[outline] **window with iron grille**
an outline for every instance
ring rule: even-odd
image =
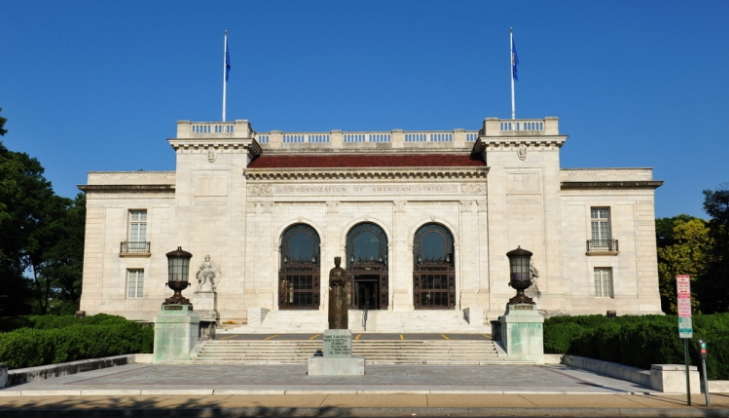
[[[613,291],[613,279],[612,268],[599,267],[594,269],[595,297],[602,297],[611,298],[614,296]]]
[[[147,252],[146,242],[147,240],[146,234],[147,228],[147,210],[130,210],[129,215],[128,248],[127,248],[128,252]]]
[[[441,225],[432,223],[422,226],[415,234],[413,245],[413,292],[415,309],[455,309],[455,292],[454,244],[452,235],[449,230]]]
[[[606,248],[610,247],[612,238],[611,234],[610,215],[610,208],[591,208],[591,220],[592,248]]]
[[[144,269],[128,269],[127,272],[127,298],[143,298],[144,273]]]
[[[279,309],[318,309],[320,304],[320,261],[319,257],[320,243],[319,235],[311,226],[304,224],[296,224],[287,229],[282,237],[281,248],[281,257],[279,271]]]

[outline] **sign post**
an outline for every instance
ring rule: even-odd
[[[690,382],[689,365],[688,342],[693,336],[691,310],[690,275],[676,275],[677,288],[678,316],[679,338],[683,339],[684,343],[685,364],[686,372],[687,404],[691,406]]]

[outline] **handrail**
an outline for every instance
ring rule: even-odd
[[[362,325],[365,332],[366,330],[366,325],[368,317],[368,313],[369,301],[370,300],[365,301],[365,307],[363,313]]]

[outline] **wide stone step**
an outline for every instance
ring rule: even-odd
[[[353,345],[353,355],[365,357],[367,364],[411,364],[456,365],[512,364],[500,358],[493,342],[485,340],[354,340]],[[323,349],[323,342],[319,340],[215,340],[207,342],[199,354],[191,358],[192,363],[207,364],[305,364],[311,356]]]

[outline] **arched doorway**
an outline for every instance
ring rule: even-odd
[[[438,224],[430,223],[419,228],[414,237],[413,254],[414,265],[413,270],[413,285],[414,305],[415,309],[455,309],[455,278],[453,237],[448,229]]]
[[[380,227],[372,223],[360,223],[348,232],[346,249],[347,255],[347,271],[351,294],[350,309],[362,309],[383,310],[388,308],[388,240],[386,235]]]
[[[287,229],[283,235],[281,245],[279,280],[279,309],[318,309],[320,304],[320,239],[318,234],[311,226],[304,224],[297,224]]]

